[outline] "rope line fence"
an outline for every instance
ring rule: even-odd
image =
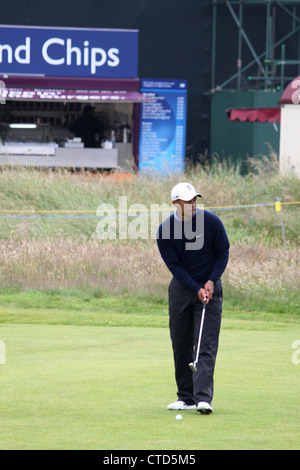
[[[95,210],[18,210],[0,209],[0,219],[46,219],[50,220],[83,219],[98,219],[110,217],[116,218],[125,217],[135,217],[143,215],[147,217],[161,214],[164,212],[170,213],[170,209],[162,209],[158,212],[154,212],[146,209],[144,214],[140,213],[144,211],[140,209],[134,209],[135,214],[130,214],[130,208],[125,211],[119,210],[112,215],[34,215],[23,215],[26,214],[86,214],[95,214]],[[253,208],[270,207],[275,207],[276,212],[279,214],[285,248],[287,248],[287,244],[282,214],[282,206],[293,205],[299,205],[300,201],[282,202],[277,198],[275,202],[264,203],[260,204],[254,204],[231,206],[216,206],[206,207],[205,209],[212,212],[236,210]]]
[[[71,214],[76,214],[95,213],[95,210],[18,210],[0,209],[0,218],[41,219],[76,219],[80,218],[87,219],[102,218],[108,216],[100,215],[82,215],[78,216],[74,215],[64,216],[20,215],[14,215],[17,214],[58,214],[64,213]],[[272,202],[259,204],[242,205],[234,206],[208,206],[204,208],[212,212],[233,210],[271,206],[275,206],[276,212],[281,212],[281,206],[288,205],[296,205],[300,204],[300,201],[286,202],[280,202],[278,199],[276,202]],[[132,215],[128,214],[130,212],[130,208],[125,211],[115,211],[119,214],[112,215],[112,217],[137,217],[136,213]],[[150,210],[145,210],[146,216],[157,215],[157,213]],[[158,213],[169,212],[171,211],[162,209]],[[134,211],[143,212],[142,210],[136,209]],[[121,214],[122,212],[126,212],[126,214]]]

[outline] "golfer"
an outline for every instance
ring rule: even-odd
[[[203,196],[195,190],[192,184],[186,183],[179,183],[171,190],[171,199],[176,208],[176,212],[166,219],[158,228],[157,237],[158,248],[163,260],[173,276],[169,286],[169,325],[173,351],[178,400],[168,405],[167,409],[174,410],[195,409],[202,414],[210,414],[212,410],[211,402],[213,398],[214,386],[213,377],[218,347],[221,322],[222,304],[222,290],[221,277],[227,265],[229,257],[229,241],[224,227],[221,221],[215,214],[203,209],[197,209],[197,198]],[[206,308],[197,370],[193,372],[188,365],[193,362],[197,343],[204,300],[206,303]]]

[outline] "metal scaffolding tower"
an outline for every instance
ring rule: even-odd
[[[212,34],[212,73],[211,92],[232,89],[238,90],[261,89],[283,91],[288,82],[295,78],[290,72],[300,75],[300,0],[212,0],[213,13]],[[216,84],[218,32],[217,22],[224,6],[230,13],[238,31],[236,70],[227,80],[220,84]],[[244,25],[246,7],[249,13],[249,6],[264,8],[265,15],[265,31],[264,52],[257,52],[246,31]],[[297,53],[289,59],[286,58],[286,42],[293,40]],[[284,15],[285,22],[289,21],[289,33],[283,34],[281,24]],[[247,48],[253,59],[244,64],[244,57]]]

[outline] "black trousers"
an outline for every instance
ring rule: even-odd
[[[222,309],[222,286],[221,281],[217,281],[215,285],[213,297],[206,306],[206,310],[203,328],[199,359],[196,372],[192,372],[188,364],[194,361],[197,350],[198,338],[203,305],[196,294],[190,289],[186,287],[175,278],[173,278],[169,286],[169,324],[174,358],[175,372],[175,377],[177,385],[177,393],[178,399],[190,404],[198,403],[200,401],[205,401],[211,403],[213,398],[214,386],[214,380],[213,380],[216,358],[218,349]]]

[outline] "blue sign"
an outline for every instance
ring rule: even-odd
[[[88,29],[13,26],[0,25],[0,74],[36,74],[48,76],[123,78],[137,78],[138,72],[138,30],[130,30]]]
[[[149,100],[141,104],[140,131],[139,154],[139,170],[142,172],[153,172],[163,174],[184,171],[186,131],[187,95],[187,81],[183,80],[161,80],[141,79],[141,91],[144,97]]]

